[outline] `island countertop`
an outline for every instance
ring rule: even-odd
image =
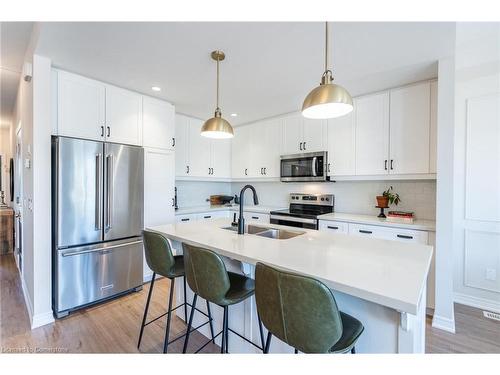
[[[433,249],[427,245],[404,243],[394,241],[359,237],[300,228],[294,228],[270,224],[255,224],[258,226],[280,228],[293,231],[301,231],[306,233],[293,238],[282,240],[263,237],[252,234],[239,235],[233,231],[221,229],[230,225],[231,221],[227,219],[212,220],[170,224],[148,228],[159,232],[172,240],[207,248],[225,256],[250,264],[261,262],[284,269],[317,278],[335,290],[406,313],[417,314],[428,273]]]

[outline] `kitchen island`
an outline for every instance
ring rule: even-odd
[[[171,224],[149,228],[161,233],[171,240],[174,250],[182,252],[182,243],[208,248],[223,256],[242,263],[241,271],[253,278],[255,263],[261,262],[319,279],[331,288],[337,301],[339,309],[359,319],[365,327],[365,331],[360,338],[356,348],[359,353],[423,353],[425,349],[425,316],[426,282],[433,250],[431,246],[357,237],[269,224],[255,225],[301,232],[298,236],[287,239],[266,238],[255,234],[240,235],[225,228],[230,227],[230,219],[215,219],[205,221]],[[260,345],[260,341],[256,316],[255,299],[251,298],[243,303],[230,307],[229,323],[231,328]],[[229,351],[235,353],[256,353],[257,349],[234,335],[229,334]],[[271,352],[294,353],[292,348],[276,339],[271,346]],[[220,330],[222,323],[222,309],[212,308],[216,329]],[[177,304],[183,301],[182,283],[178,283],[176,291]],[[194,326],[202,323],[205,318],[200,314],[195,314]],[[206,326],[199,331],[208,337],[210,332]],[[199,300],[197,306],[203,308],[205,304]],[[188,290],[188,300],[193,296]],[[184,317],[178,309],[178,317]]]

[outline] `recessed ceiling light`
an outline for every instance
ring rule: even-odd
[[[232,117],[236,117],[239,115],[236,113],[231,113],[230,116]]]
[[[161,88],[157,86],[152,86],[151,89],[156,92],[160,92],[161,90]]]

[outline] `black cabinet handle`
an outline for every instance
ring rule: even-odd
[[[266,167],[264,167],[264,175],[266,175],[267,174],[266,169]]]
[[[387,162],[389,161],[385,160],[384,161],[384,170],[387,170]]]
[[[172,207],[176,206],[175,205],[175,200],[176,199],[172,198]]]
[[[175,147],[175,138],[172,138],[172,147]]]
[[[359,233],[370,234],[372,234],[372,231],[363,230],[359,230]]]
[[[393,170],[393,159],[391,159],[390,162],[390,169]]]
[[[413,239],[413,236],[406,235],[402,235],[398,234],[397,236],[398,238],[409,239]]]
[[[328,229],[332,229],[337,230],[339,229],[338,226],[327,226]]]
[[[101,137],[104,137],[104,126],[101,126]]]
[[[303,142],[303,149],[306,150],[306,142]]]
[[[253,216],[250,218],[255,219],[259,219],[259,217]]]
[[[328,163],[327,166],[327,171],[330,172],[330,163]]]
[[[189,166],[190,165],[186,166],[186,174],[189,174],[190,173],[190,169]]]
[[[245,175],[247,175],[247,168],[245,168],[245,172],[244,170]]]
[[[204,219],[207,219],[212,217],[209,215],[205,216],[204,215]]]
[[[214,169],[212,167],[211,169],[211,173],[213,176],[214,172]]]
[[[184,218],[180,220],[184,222],[186,221],[189,221],[191,219],[187,218]]]
[[[303,150],[302,147],[302,142],[300,142],[299,145],[299,149],[302,150]]]
[[[107,126],[107,137],[110,137],[110,126]]]
[[[263,172],[263,168],[261,168],[261,175],[265,174]]]

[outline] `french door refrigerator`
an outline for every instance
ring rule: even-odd
[[[143,278],[143,261],[141,231],[143,227],[143,149],[139,147],[62,137],[52,137],[52,178],[53,306],[54,315],[59,318],[78,308],[113,297],[131,290],[141,289]]]

